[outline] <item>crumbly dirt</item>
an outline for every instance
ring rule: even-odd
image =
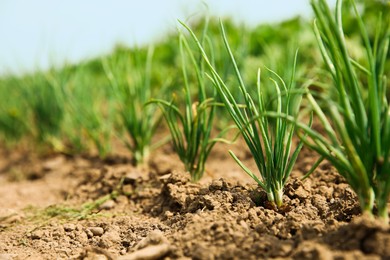
[[[147,166],[134,167],[125,155],[114,155],[104,161],[92,156],[69,156],[58,154],[37,155],[29,149],[0,149],[0,259],[205,259],[390,259],[390,228],[382,223],[361,215],[356,196],[346,183],[326,161],[307,180],[300,179],[317,158],[309,150],[303,150],[289,182],[285,189],[284,208],[276,210],[267,203],[265,194],[235,163],[227,153],[227,149],[233,149],[242,160],[253,169],[254,165],[250,155],[239,143],[232,147],[217,145],[208,162],[206,174],[199,183],[190,182],[189,174],[183,171],[180,161],[168,146],[155,151]]]

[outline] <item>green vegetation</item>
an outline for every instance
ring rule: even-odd
[[[387,203],[390,192],[390,111],[389,101],[386,92],[388,88],[385,71],[385,65],[388,54],[390,35],[390,18],[388,10],[384,9],[385,13],[379,15],[374,41],[370,40],[368,33],[353,1],[351,1],[359,31],[366,53],[365,59],[360,63],[350,56],[342,25],[342,1],[337,1],[336,16],[332,14],[324,0],[312,0],[311,3],[316,14],[315,33],[326,67],[333,80],[332,91],[336,93],[336,98],[324,101],[328,107],[326,115],[309,92],[308,98],[325,130],[327,138],[317,132],[305,129],[311,138],[311,142],[304,139],[307,145],[332,163],[351,186],[358,196],[362,210],[371,215],[374,211],[374,201],[378,210],[378,214],[381,218],[388,219]]]
[[[314,33],[310,22],[297,18],[271,25],[262,25],[252,28],[235,24],[229,19],[222,21],[223,27],[214,19],[203,19],[186,26],[195,41],[187,41],[186,33],[170,34],[152,47],[142,46],[130,48],[119,46],[111,54],[81,63],[19,76],[5,75],[0,78],[0,140],[9,146],[16,145],[21,141],[40,146],[40,151],[57,151],[69,154],[96,153],[102,158],[116,152],[114,142],[120,140],[126,145],[135,164],[147,164],[150,152],[168,139],[155,134],[158,129],[169,129],[173,147],[194,181],[200,180],[206,168],[206,161],[215,143],[219,140],[233,120],[256,163],[260,176],[248,169],[233,152],[229,152],[237,162],[268,194],[268,199],[278,207],[282,206],[283,187],[288,180],[303,144],[319,153],[320,159],[309,173],[324,159],[329,160],[357,194],[363,212],[388,220],[387,204],[390,192],[390,88],[387,80],[390,70],[389,48],[390,22],[390,5],[385,1],[358,1],[358,8],[353,0],[338,1],[335,14],[327,5],[325,0],[310,0],[315,14]],[[313,130],[310,126],[313,119],[322,126]],[[299,58],[295,53],[299,48]]]
[[[38,74],[26,79],[26,100],[28,104],[28,108],[32,115],[34,127],[36,131],[36,136],[39,141],[53,143],[55,138],[59,135],[62,128],[61,126],[64,116],[63,85],[63,78],[61,74],[55,75],[49,72],[48,74],[44,75]]]
[[[24,209],[28,216],[29,214],[32,220],[39,222],[45,222],[55,218],[67,220],[76,219],[78,220],[98,218],[100,216],[104,215],[99,208],[104,203],[109,200],[114,199],[118,196],[118,192],[115,191],[110,194],[104,196],[93,201],[85,203],[78,207],[74,207],[66,205],[56,204],[58,205],[51,205],[43,209],[37,208],[31,206]]]
[[[212,148],[219,139],[218,137],[214,139],[211,138],[216,105],[215,104],[215,93],[209,98],[206,93],[206,85],[204,69],[204,65],[201,59],[196,59],[193,54],[187,41],[181,33],[179,42],[182,65],[184,101],[184,106],[183,110],[176,105],[178,97],[175,93],[171,102],[159,99],[155,99],[150,102],[158,104],[162,111],[167,124],[171,133],[173,146],[180,159],[184,164],[185,170],[189,172],[193,181],[197,181],[203,176],[206,161],[210,153]],[[193,91],[191,89],[197,90],[197,97],[196,101],[192,101]],[[192,69],[195,73],[189,73]]]
[[[160,89],[152,88],[151,84],[153,48],[149,48],[145,56],[142,50],[136,50],[132,52],[121,53],[103,60],[103,66],[108,79],[112,87],[112,91],[117,105],[116,112],[120,117],[120,127],[124,129],[128,136],[121,136],[121,138],[134,156],[135,165],[142,164],[148,158],[151,147],[151,142],[160,121],[160,117],[154,107],[145,105],[149,100],[157,94],[152,92],[162,92],[164,89],[162,85]],[[131,137],[129,141],[127,137]]]
[[[283,189],[293,168],[295,162],[302,147],[302,142],[298,144],[290,158],[290,153],[292,146],[292,141],[294,134],[294,125],[281,118],[276,118],[273,122],[263,115],[267,112],[266,107],[264,88],[260,83],[260,70],[258,70],[257,79],[257,95],[253,96],[248,92],[226,37],[224,29],[221,23],[222,34],[224,42],[234,67],[240,91],[245,104],[242,106],[237,102],[237,98],[232,93],[216,70],[205,51],[204,48],[190,28],[185,26],[193,38],[197,43],[199,48],[206,63],[210,70],[212,81],[225,106],[244,139],[255,161],[262,178],[259,178],[248,168],[242,163],[232,151],[229,152],[235,160],[247,174],[255,180],[267,193],[268,200],[273,203],[278,207],[283,206]],[[292,70],[291,80],[288,85],[275,73],[271,71],[276,79],[272,79],[276,96],[271,96],[268,98],[276,100],[276,112],[285,114],[296,117],[299,107],[301,97],[294,92],[296,86],[294,76],[296,60],[291,64]]]
[[[29,133],[29,127],[28,123],[26,119],[26,111],[27,111],[25,102],[22,96],[22,92],[17,84],[21,80],[14,77],[10,77],[6,79],[3,79],[2,86],[0,89],[1,104],[0,107],[0,138],[4,140],[8,143],[12,143],[16,142]],[[15,86],[12,88],[5,86]]]
[[[71,81],[66,90],[68,116],[68,126],[71,126],[65,129],[68,133],[67,137],[71,144],[72,150],[81,151],[87,149],[84,147],[90,147],[89,142],[93,144],[101,158],[105,158],[111,150],[111,139],[113,135],[112,130],[114,122],[113,105],[112,96],[107,86],[96,81],[94,73],[85,65],[81,65],[74,73]]]

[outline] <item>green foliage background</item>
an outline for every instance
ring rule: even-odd
[[[136,82],[133,71],[140,71],[145,67],[148,46],[131,47],[118,45],[111,54],[82,62],[78,64],[67,64],[60,68],[52,68],[46,71],[39,71],[21,76],[5,75],[0,78],[0,141],[7,145],[17,145],[21,141],[33,144],[48,150],[53,150],[74,154],[84,151],[97,150],[102,158],[112,153],[112,142],[116,139],[128,139],[124,125],[121,121],[119,108],[121,102],[131,102],[127,100],[121,100],[115,95],[103,65],[104,60],[119,61],[111,67],[119,82]],[[270,85],[269,79],[270,75],[266,67],[279,74],[283,80],[288,81],[291,74],[291,66],[284,66],[292,61],[295,51],[299,49],[296,77],[298,84],[303,84],[309,79],[315,78],[312,88],[320,95],[334,95],[327,87],[328,77],[323,71],[324,66],[313,34],[312,21],[298,17],[273,24],[262,24],[251,27],[235,23],[230,19],[223,20],[228,39],[243,77],[248,84],[248,92],[256,91],[256,70],[262,68],[262,82],[264,86]],[[175,92],[180,98],[184,80],[180,77],[181,71],[178,33],[170,32],[161,41],[153,43],[154,53],[150,78],[151,98],[170,99]],[[214,51],[214,62],[227,84],[235,85],[233,68],[223,47],[218,18],[211,17],[208,24],[207,40]],[[344,17],[344,26],[352,56],[358,61],[363,56],[364,48],[357,27],[354,23],[354,17],[347,12]],[[358,1],[362,9],[363,18],[369,29],[375,27],[375,19],[384,6],[389,6],[388,1]],[[223,109],[218,108],[216,127],[221,129],[229,124],[229,117]],[[199,36],[203,33],[206,19],[201,18],[189,24],[193,31]],[[265,100],[272,100],[273,88],[271,85],[268,96]],[[389,75],[390,62],[387,58],[386,70]],[[273,107],[273,103],[269,101],[268,106]],[[196,47],[192,46],[196,56]],[[369,37],[373,42],[373,34]],[[343,5],[348,5],[348,0]]]

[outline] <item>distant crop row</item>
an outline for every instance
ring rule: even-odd
[[[264,25],[250,29],[225,21],[205,20],[189,26],[182,22],[179,31],[153,47],[128,49],[121,46],[111,55],[81,64],[19,77],[11,76],[3,77],[0,82],[1,105],[0,110],[0,134],[8,145],[24,139],[42,148],[72,154],[94,147],[102,158],[112,152],[112,140],[121,140],[130,151],[135,165],[147,164],[149,153],[162,144],[169,141],[195,182],[202,177],[209,154],[217,142],[233,143],[239,135],[243,138],[255,161],[259,175],[253,172],[243,164],[233,151],[229,151],[235,161],[267,192],[268,200],[278,207],[283,207],[283,190],[301,150],[304,145],[318,153],[320,157],[305,177],[315,170],[322,160],[328,160],[346,180],[357,194],[363,212],[377,215],[388,222],[387,202],[390,194],[390,91],[387,79],[389,74],[390,6],[385,2],[377,1],[363,2],[362,13],[354,1],[338,1],[335,12],[330,10],[325,0],[311,0],[316,19],[312,26],[299,18],[273,26]],[[170,138],[155,138],[157,131],[164,123],[170,131]],[[321,125],[321,130],[311,129],[313,119]],[[226,132],[231,131],[238,133],[236,137],[227,140]]]

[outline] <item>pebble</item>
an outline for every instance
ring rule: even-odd
[[[63,227],[66,232],[70,232],[75,230],[76,229],[76,225],[72,224],[64,224],[64,225]]]
[[[43,237],[44,233],[42,230],[37,230],[33,232],[32,232],[30,237],[35,240],[36,239],[41,239]]]
[[[94,236],[102,236],[104,232],[104,229],[100,227],[91,227],[88,229],[92,234]]]

